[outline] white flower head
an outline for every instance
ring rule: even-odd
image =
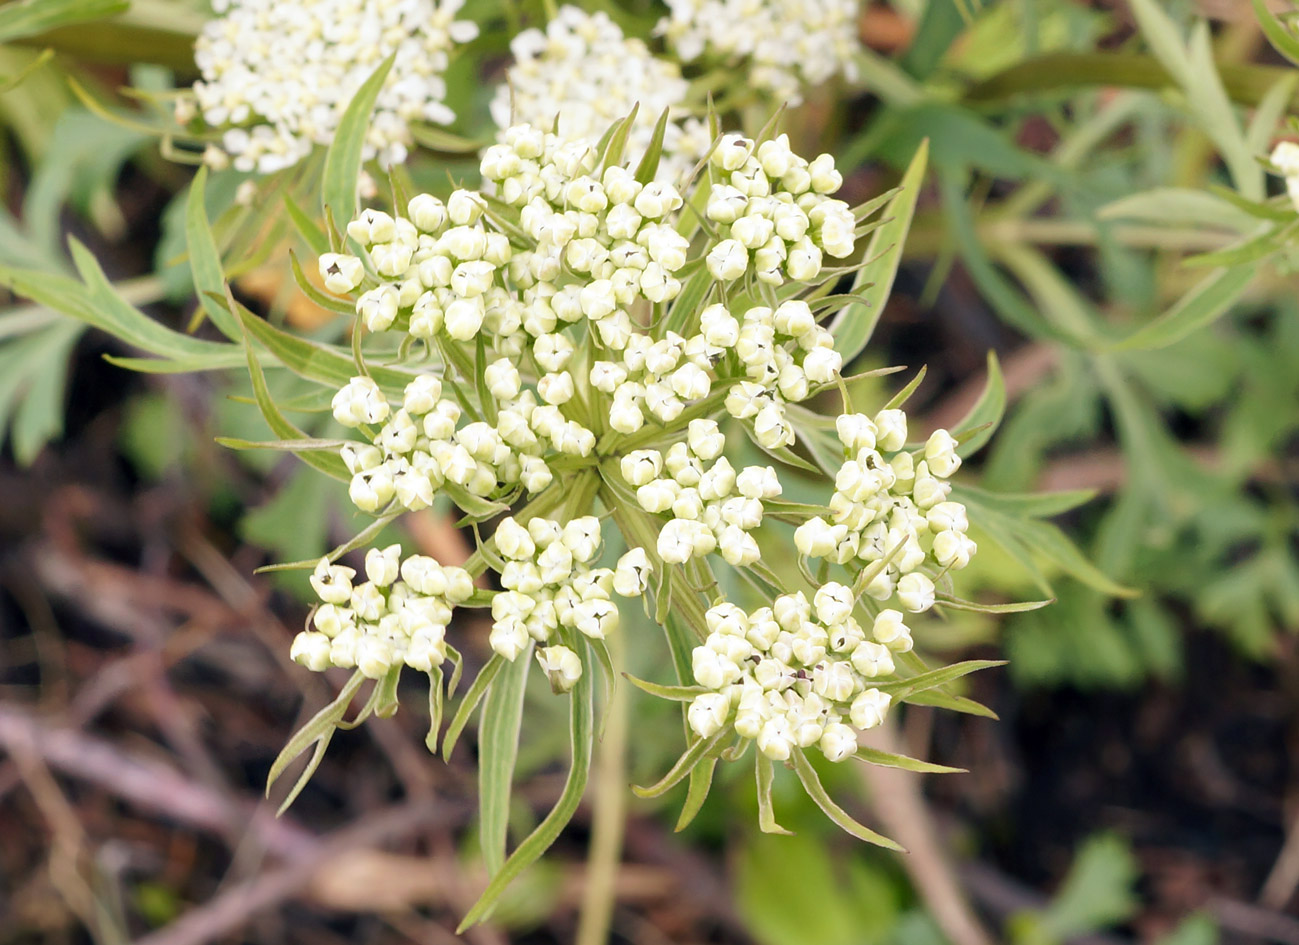
[[[220,0],[214,5],[220,15],[205,25],[195,43],[195,61],[203,77],[194,85],[194,98],[200,115],[209,126],[226,129],[218,153],[243,172],[272,173],[301,161],[316,144],[330,144],[346,108],[362,85],[393,52],[397,55],[378,95],[363,152],[365,161],[376,157],[385,167],[403,161],[413,140],[410,125],[414,122],[449,123],[455,116],[445,103],[446,87],[442,77],[454,46],[475,38],[478,28],[471,22],[453,20],[462,3],[453,0],[277,0]]]

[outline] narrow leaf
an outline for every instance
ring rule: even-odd
[[[342,116],[326,155],[322,183],[322,195],[324,208],[341,227],[345,227],[357,211],[358,180],[361,172],[364,145],[376,99],[386,80],[398,53],[394,52],[378,66],[374,72],[358,89]]]
[[[928,157],[928,142],[926,138],[919,147],[902,179],[900,192],[889,203],[882,214],[888,221],[874,232],[864,255],[870,262],[857,271],[852,291],[861,295],[864,301],[845,306],[829,326],[838,350],[846,366],[867,346],[889,297],[902,256],[903,245],[911,225],[918,195],[925,174]]]
[[[485,700],[479,734],[479,782],[480,843],[489,875],[495,875],[504,866],[511,791],[521,726],[524,694],[531,661],[531,646],[498,674]]]
[[[759,811],[759,827],[762,832],[772,834],[793,835],[793,832],[779,825],[775,818],[772,791],[774,779],[774,767],[770,758],[760,751],[755,751],[756,760],[755,765]]]
[[[539,858],[553,843],[575,813],[586,787],[591,761],[593,730],[593,682],[589,673],[583,673],[571,693],[570,736],[572,764],[562,793],[555,806],[541,823],[519,846],[493,878],[480,898],[465,917],[457,930],[457,934],[486,917],[505,888],[525,869]]]
[[[879,846],[899,852],[907,851],[894,841],[858,823],[832,800],[822,784],[815,770],[802,751],[796,748],[792,755],[794,769],[809,796],[826,814],[839,827],[854,837]]]

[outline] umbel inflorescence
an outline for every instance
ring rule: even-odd
[[[632,153],[642,153],[649,147],[659,115],[668,111],[658,177],[676,181],[697,162],[712,141],[705,124],[686,107],[689,85],[676,62],[654,55],[642,40],[628,37],[603,11],[592,14],[567,4],[541,29],[527,29],[515,36],[510,45],[515,61],[491,101],[491,116],[502,131],[518,123],[554,130],[565,139],[597,141],[610,125],[637,109],[629,130],[628,147]]]
[[[208,162],[221,165],[232,161],[237,170],[268,174],[296,164],[318,144],[331,144],[343,113],[360,86],[386,58],[395,54],[393,66],[381,90],[365,137],[364,156],[387,166],[403,162],[412,143],[411,123],[449,124],[456,116],[447,103],[444,76],[453,47],[473,39],[479,31],[474,23],[454,19],[464,0],[212,0],[216,18],[205,24],[195,43],[195,62],[202,74],[190,97],[181,98],[176,115],[185,124],[197,113],[210,128],[224,129],[220,141],[209,148]]]
[[[534,658],[557,693],[568,692],[608,656],[604,641],[620,631],[620,599],[673,594],[694,636],[690,678],[656,690],[687,702],[687,721],[700,746],[755,742],[762,758],[785,761],[814,746],[832,762],[857,754],[857,733],[882,723],[898,682],[896,658],[912,650],[912,619],[932,607],[951,571],[965,567],[974,551],[963,506],[949,498],[948,477],[960,466],[956,439],[941,429],[920,444],[909,443],[906,415],[896,406],[864,414],[851,408],[823,298],[850,269],[830,265],[853,254],[861,219],[834,195],[842,181],[828,155],[805,161],[783,135],[760,143],[737,135],[722,136],[683,190],[658,178],[660,151],[624,156],[631,128],[615,125],[599,144],[563,138],[525,123],[508,128],[481,159],[484,189],[414,197],[397,214],[367,209],[345,227],[349,248],[320,257],[320,273],[328,290],[354,299],[358,331],[393,338],[417,371],[400,389],[360,372],[333,396],[333,417],[356,436],[341,449],[355,506],[373,515],[424,509],[445,495],[475,521],[498,523],[465,570],[391,548],[368,552],[363,583],[351,569],[322,560],[311,581],[323,603],[294,645],[293,658],[314,670],[337,665],[382,680],[409,666],[442,681],[441,662],[460,659],[445,638],[456,606],[489,606],[495,665]],[[843,405],[833,425],[840,457],[823,507],[785,502],[782,475],[801,439],[794,411],[817,394]],[[790,524],[801,574],[782,578],[762,564],[761,525],[772,515]],[[753,607],[721,597],[715,575],[725,568],[742,575],[766,597]],[[772,462],[739,461],[730,432],[742,431]],[[490,568],[497,576],[476,591],[472,581]]]

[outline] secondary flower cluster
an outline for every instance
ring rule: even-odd
[[[414,555],[402,561],[400,545],[392,545],[382,550],[370,549],[365,559],[366,582],[355,584],[356,570],[321,559],[311,578],[311,585],[322,602],[312,615],[313,630],[305,630],[294,637],[290,657],[315,672],[331,667],[358,668],[367,678],[380,679],[394,666],[404,665],[427,673],[447,660],[445,632],[455,606],[467,600],[473,593],[472,577],[463,568],[444,566],[428,556]]]
[[[723,454],[725,438],[714,420],[698,419],[689,422],[686,441],[673,444],[665,454],[653,449],[635,450],[622,458],[619,469],[624,480],[636,489],[637,501],[646,512],[671,516],[658,535],[657,552],[666,564],[677,564],[718,551],[729,564],[738,567],[753,564],[761,555],[751,531],[761,526],[763,515],[762,499],[778,498],[783,490],[773,467],[749,466],[737,473]]]
[[[804,400],[811,394],[811,386],[830,383],[839,375],[843,359],[835,349],[832,333],[818,325],[808,303],[794,298],[773,309],[761,305],[747,309],[738,323],[722,305],[709,306],[700,316],[704,337],[726,348],[725,339],[734,338],[733,350],[743,369],[743,378],[728,391],[725,403],[726,411],[737,419],[753,422],[755,439],[767,449],[793,445],[796,433],[787,418],[786,403]]]
[[[650,143],[656,122],[666,108],[671,116],[665,130],[659,180],[674,180],[699,160],[710,142],[706,127],[696,118],[687,117],[682,107],[689,87],[675,63],[654,56],[640,39],[627,39],[618,26],[603,12],[589,14],[575,6],[563,6],[545,28],[524,30],[509,44],[516,61],[507,72],[506,83],[499,87],[490,105],[492,118],[502,130],[520,122],[554,130],[564,140],[597,143],[608,128],[639,106],[627,143],[632,152],[643,153]]]
[[[849,79],[856,78],[854,59],[860,47],[857,39],[859,6],[857,0],[666,0],[670,12],[657,27],[684,62],[702,58],[720,60],[725,66],[747,59],[746,80],[781,101],[798,103],[803,85],[819,85],[839,72]]]
[[[882,602],[896,594],[902,608],[915,613],[927,610],[934,604],[935,583],[921,568],[937,571],[965,568],[977,548],[967,534],[968,522],[964,505],[947,499],[951,487],[947,479],[960,465],[955,439],[945,430],[934,431],[918,456],[904,450],[907,437],[907,418],[901,409],[885,409],[872,418],[862,414],[843,414],[836,421],[836,432],[848,458],[836,474],[834,493],[829,503],[830,521],[818,515],[801,524],[795,533],[795,544],[801,554],[842,564],[857,562],[873,570],[863,592]]]
[[[523,525],[510,516],[500,522],[494,536],[497,549],[505,561],[500,580],[504,590],[492,599],[493,624],[488,643],[496,653],[513,662],[531,641],[551,645],[538,650],[538,659],[556,691],[568,691],[581,676],[581,661],[573,651],[558,641],[561,627],[574,630],[591,639],[602,640],[619,626],[619,611],[611,595],[640,596],[647,586],[650,566],[643,550],[630,551],[620,559],[616,569],[590,567],[599,555],[601,544],[600,520],[594,516],[582,516],[563,523],[537,516]]]
[[[732,282],[751,272],[763,282],[778,286],[789,280],[806,282],[815,279],[821,272],[825,254],[840,259],[852,254],[855,220],[847,203],[825,196],[838,190],[843,181],[830,154],[822,154],[810,163],[791,151],[786,134],[754,146],[754,142],[736,134],[725,137],[711,155],[711,162],[726,182],[711,187],[705,211],[707,218],[720,226],[722,238],[707,256],[708,271],[719,281]]]
[[[749,613],[730,603],[719,603],[706,612],[708,636],[692,653],[693,673],[698,684],[711,691],[694,697],[686,716],[692,731],[707,739],[729,726],[741,737],[755,740],[759,750],[774,760],[787,760],[795,748],[819,747],[828,760],[838,762],[857,751],[857,732],[880,725],[889,709],[891,696],[871,684],[871,680],[894,673],[893,653],[910,651],[913,640],[900,612],[886,609],[875,616],[869,637],[853,615],[856,600],[848,586],[827,582],[810,603],[802,592],[777,597],[772,604]]]
[[[499,359],[487,367],[487,381],[494,399],[495,423],[477,419],[457,427],[464,413],[456,400],[442,397],[442,381],[432,374],[422,374],[405,387],[403,403],[395,410],[372,379],[356,376],[332,398],[334,418],[348,428],[381,424],[370,444],[345,445],[341,452],[352,478],[348,493],[358,508],[373,514],[395,499],[407,511],[428,508],[443,485],[450,482],[481,498],[518,486],[533,494],[548,486],[554,477],[543,454],[548,446],[561,453],[588,455],[594,446],[594,435],[573,421],[565,420],[554,407],[539,406],[535,394],[522,389],[520,374],[508,359]]]
[[[358,89],[391,53],[397,56],[380,94],[366,136],[364,156],[386,166],[403,162],[412,141],[410,125],[415,122],[450,123],[455,115],[445,103],[446,87],[442,77],[454,45],[472,40],[478,33],[475,23],[453,19],[464,0],[219,0],[212,0],[218,17],[206,23],[196,42],[195,60],[203,78],[194,84],[194,99],[181,99],[177,118],[187,124],[196,108],[207,126],[226,129],[219,148],[209,149],[209,160],[220,165],[232,159],[237,170],[267,174],[291,166],[309,153],[313,145],[331,143],[343,112]]]

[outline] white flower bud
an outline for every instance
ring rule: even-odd
[[[896,671],[891,651],[882,644],[870,641],[862,641],[852,652],[851,661],[855,669],[864,677],[871,678],[890,675]]]
[[[575,385],[571,375],[567,370],[559,373],[549,373],[540,378],[538,382],[537,391],[542,400],[549,404],[558,405],[564,404],[571,400],[575,393]]]
[[[840,525],[831,526],[819,515],[805,522],[796,529],[794,537],[796,547],[800,553],[809,557],[824,557],[832,553],[836,546],[846,533],[847,529]]]
[[[629,598],[642,596],[647,590],[652,573],[652,568],[644,548],[634,548],[620,557],[614,572],[613,581],[613,590],[620,595]]]
[[[877,439],[876,448],[883,452],[890,452],[902,449],[906,445],[907,435],[907,418],[903,410],[894,408],[880,411],[875,417],[874,421],[877,431]]]
[[[912,647],[912,640],[909,629],[905,625],[902,613],[893,609],[884,609],[876,618],[873,625],[872,633],[877,642],[895,652],[908,652]]]
[[[842,175],[835,169],[833,156],[823,153],[810,162],[808,169],[812,189],[818,194],[827,194],[836,192],[842,185]]]
[[[370,290],[360,296],[356,304],[356,311],[365,327],[372,332],[384,331],[392,325],[398,313],[400,294],[397,288],[389,283]]]
[[[730,713],[730,699],[721,693],[706,693],[698,696],[693,700],[687,712],[687,721],[693,731],[702,738],[710,738],[723,728]]]
[[[576,653],[562,644],[538,649],[536,659],[548,678],[553,692],[558,694],[570,691],[579,680],[583,671],[582,663]]]
[[[399,544],[393,544],[382,550],[373,548],[368,551],[365,560],[365,571],[370,582],[379,587],[387,587],[397,580],[399,572],[401,548]]]
[[[955,438],[947,431],[943,429],[938,429],[930,436],[926,443],[924,456],[931,472],[938,477],[947,478],[954,474],[961,464],[961,460],[955,451],[957,444]]]
[[[712,153],[710,159],[713,164],[725,171],[734,171],[744,166],[753,150],[754,146],[752,141],[738,134],[729,134],[724,136]]]
[[[903,608],[912,613],[924,612],[931,608],[935,600],[935,589],[931,579],[918,572],[914,572],[904,575],[898,582],[897,587],[898,598]]]
[[[440,199],[428,194],[419,194],[410,200],[407,206],[407,213],[408,217],[418,229],[427,233],[435,233],[447,222],[447,209]]]
[[[658,450],[645,449],[633,451],[622,458],[620,462],[620,470],[623,478],[628,484],[639,487],[651,482],[663,471],[663,456]]]
[[[331,639],[323,633],[304,631],[296,635],[290,648],[290,658],[310,670],[320,672],[332,666],[330,659]]]
[[[819,384],[831,383],[842,369],[842,357],[834,348],[822,347],[817,347],[807,353],[803,359],[802,368],[808,381]]]
[[[692,672],[698,684],[710,689],[720,689],[738,679],[740,674],[739,668],[725,657],[706,646],[697,646],[692,653]]]
[[[714,278],[726,282],[731,282],[741,277],[747,269],[749,261],[747,249],[737,239],[728,239],[720,242],[706,257],[707,268]]]
[[[665,512],[671,508],[680,490],[679,485],[674,482],[663,480],[654,480],[637,488],[636,498],[638,503],[644,511],[654,514]]]
[[[331,403],[334,419],[342,425],[349,427],[355,427],[365,424],[382,423],[389,415],[391,409],[388,402],[374,381],[370,377],[359,376],[353,378],[335,394]]]
[[[517,618],[509,618],[494,622],[489,635],[489,644],[494,652],[513,662],[528,645],[530,638],[524,622]]]
[[[512,517],[507,517],[501,521],[494,534],[497,549],[505,558],[513,560],[530,560],[536,552],[536,546],[527,528],[521,525]]]
[[[365,276],[365,271],[361,260],[354,256],[334,253],[325,253],[319,259],[319,271],[326,288],[331,292],[341,295],[349,293],[361,284]]]
[[[794,746],[793,732],[785,716],[776,716],[764,722],[756,740],[756,744],[762,753],[773,760],[780,761],[788,760]]]
[[[829,582],[817,590],[813,602],[818,620],[825,625],[830,626],[843,622],[851,613],[855,603],[851,589],[841,583]]]
[[[827,760],[836,763],[845,760],[854,756],[858,749],[857,733],[849,726],[840,722],[833,722],[825,726],[818,746]]]
[[[356,573],[354,569],[339,565],[332,565],[327,558],[322,558],[318,563],[310,579],[310,584],[319,598],[328,604],[345,605],[350,602],[352,590],[352,579]]]
[[[446,207],[448,217],[453,224],[462,226],[477,223],[485,208],[484,200],[479,194],[464,190],[456,190],[450,195]]]
[[[858,695],[853,701],[850,712],[850,717],[853,725],[860,730],[866,730],[881,725],[887,713],[891,702],[891,696],[875,688],[871,688]]]
[[[460,298],[453,301],[446,307],[444,315],[444,327],[450,337],[459,341],[468,341],[474,338],[481,330],[485,315],[485,310],[481,297]]]
[[[403,409],[412,416],[421,416],[433,410],[441,396],[442,390],[441,380],[434,374],[422,374],[407,384],[404,390]]]

